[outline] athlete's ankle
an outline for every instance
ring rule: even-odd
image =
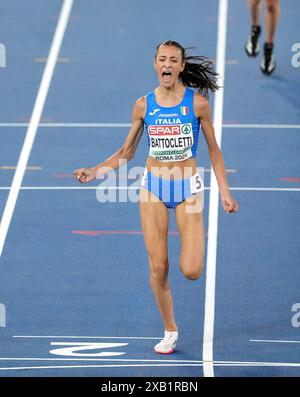
[[[165,326],[164,329],[165,331],[172,332],[178,332],[178,327],[176,326]]]
[[[267,42],[267,40],[264,44],[264,52],[273,52],[274,47],[274,43],[272,42]]]
[[[251,28],[251,33],[256,36],[258,37],[259,36],[261,32],[261,28],[260,25],[252,25]]]

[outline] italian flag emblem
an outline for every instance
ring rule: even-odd
[[[181,106],[180,109],[181,114],[183,115],[187,115],[188,113],[188,107],[186,106]]]

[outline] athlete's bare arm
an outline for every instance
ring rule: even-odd
[[[92,181],[113,169],[116,169],[120,167],[126,162],[133,158],[137,148],[139,142],[142,135],[144,126],[143,122],[143,118],[145,113],[146,105],[146,98],[142,97],[136,101],[132,111],[132,126],[122,147],[118,150],[111,156],[107,159],[94,167],[90,168],[81,168],[74,171],[74,177],[82,183],[86,183]]]
[[[212,166],[218,182],[219,190],[222,202],[223,207],[226,212],[236,212],[238,209],[238,205],[232,197],[229,190],[224,162],[222,154],[215,137],[214,129],[211,118],[211,113],[209,103],[207,99],[199,94],[195,94],[194,105],[196,115],[199,119],[207,144]]]

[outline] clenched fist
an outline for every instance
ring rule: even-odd
[[[73,174],[74,174],[75,179],[82,183],[87,183],[96,179],[96,171],[92,168],[79,168],[81,169],[74,170]]]

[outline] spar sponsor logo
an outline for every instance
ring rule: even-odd
[[[161,126],[154,125],[150,125],[149,128],[149,135],[179,135],[181,134],[180,125],[159,125]]]
[[[191,134],[192,131],[191,124],[184,124],[180,125],[158,125],[160,126],[154,125],[150,125],[148,128],[149,135],[158,136],[162,136],[169,135],[173,136],[174,135],[179,135],[183,134],[186,135]]]
[[[181,126],[181,130],[183,134],[190,134],[192,130],[192,129],[190,124],[185,124]]]

